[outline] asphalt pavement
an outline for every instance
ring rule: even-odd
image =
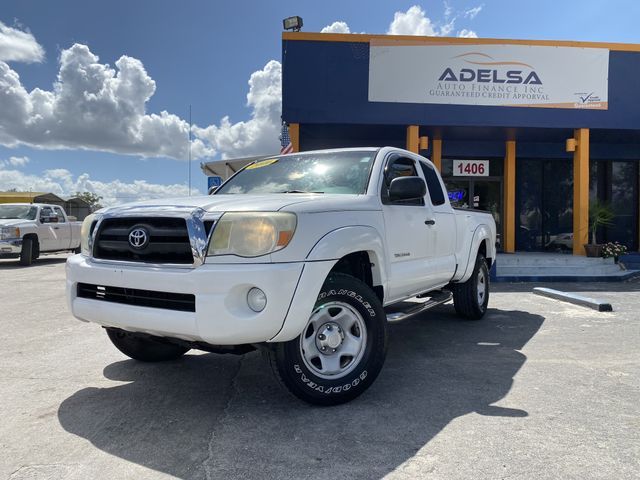
[[[0,479],[297,479],[616,479],[639,479],[640,463],[640,282],[613,284],[550,285],[561,290],[584,292],[611,301],[614,312],[600,312],[531,294],[532,284],[496,284],[485,319],[476,323],[458,320],[450,304],[392,326],[386,365],[376,382],[364,395],[349,404],[328,408],[312,407],[292,397],[277,384],[260,352],[239,356],[192,352],[179,361],[145,365],[126,358],[111,345],[101,327],[73,320],[67,309],[64,293],[64,254],[43,258],[31,267],[19,267],[14,260],[0,260],[0,353]]]

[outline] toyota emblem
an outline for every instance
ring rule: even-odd
[[[138,227],[133,229],[129,234],[128,240],[132,248],[138,249],[142,249],[147,245],[149,240],[149,236],[147,230],[143,228]]]

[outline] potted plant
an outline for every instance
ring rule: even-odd
[[[598,228],[612,225],[615,214],[609,205],[605,203],[596,200],[590,205],[589,217],[591,236],[591,243],[584,245],[585,250],[588,257],[598,257],[602,256],[602,245],[597,244],[596,239],[596,233]]]

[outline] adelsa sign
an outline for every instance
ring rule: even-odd
[[[518,45],[478,45],[474,44],[456,45],[426,45],[417,43],[381,39],[371,41],[369,73],[369,102],[421,103],[585,109],[608,109],[608,75],[609,49]]]

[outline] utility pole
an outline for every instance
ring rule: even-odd
[[[188,180],[189,192],[189,196],[191,196],[192,181],[191,176],[191,147],[192,139],[191,135],[192,127],[192,108],[190,103],[189,108],[189,124],[188,143],[189,141],[188,148]]]

